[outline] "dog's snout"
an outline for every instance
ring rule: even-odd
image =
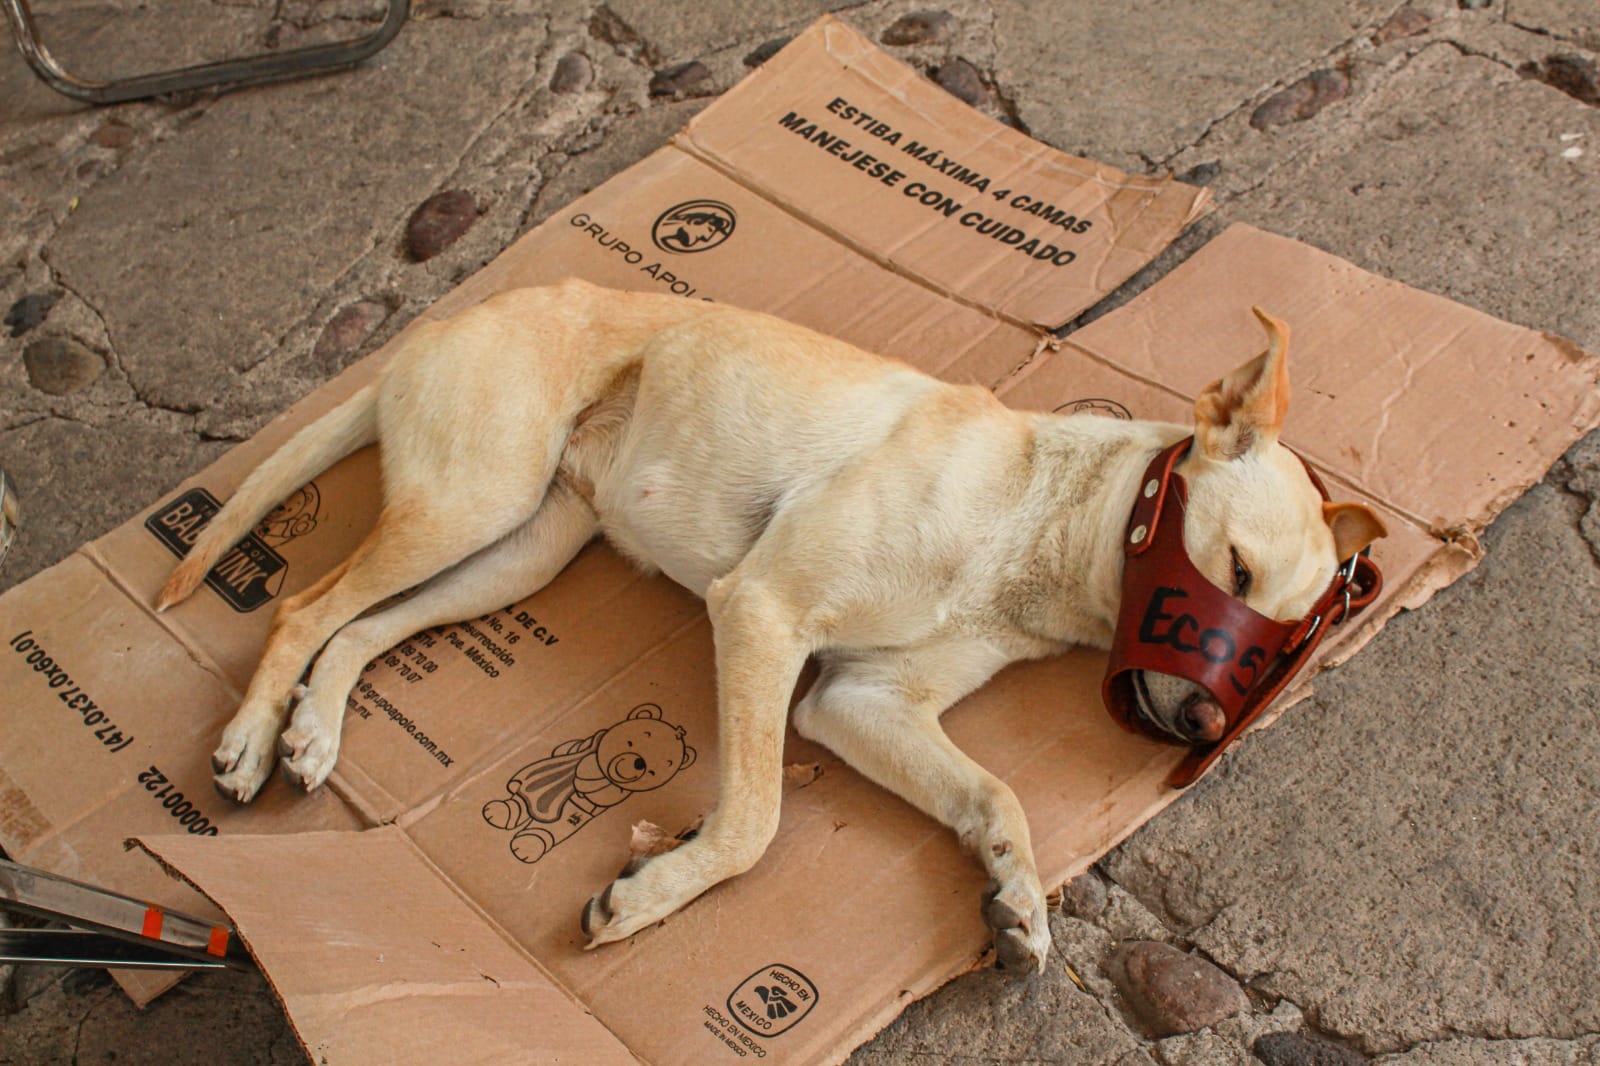
[[[1181,711],[1182,724],[1194,740],[1210,743],[1221,739],[1226,730],[1227,722],[1224,710],[1215,699],[1205,693],[1194,693],[1184,701]]]

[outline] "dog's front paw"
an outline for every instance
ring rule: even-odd
[[[231,721],[224,731],[222,740],[212,756],[215,788],[223,797],[240,804],[250,802],[270,775],[275,753],[274,744],[276,730],[273,723],[256,721],[242,714]]]
[[[663,877],[662,856],[639,865],[639,858],[630,861],[621,875],[585,905],[580,920],[582,931],[590,938],[585,950],[626,938],[668,916],[685,901],[666,891]]]
[[[996,969],[1024,973],[1042,973],[1051,942],[1044,893],[1036,881],[1031,884],[1018,881],[1003,885],[991,881],[984,895],[983,917],[994,933]]]

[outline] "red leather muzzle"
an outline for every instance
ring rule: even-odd
[[[1364,553],[1342,562],[1331,584],[1304,618],[1285,623],[1259,613],[1216,586],[1195,567],[1183,544],[1183,519],[1187,498],[1185,481],[1173,471],[1193,442],[1189,437],[1157,455],[1145,472],[1123,541],[1126,553],[1121,606],[1102,693],[1107,709],[1124,728],[1175,743],[1190,744],[1192,751],[1168,779],[1173,788],[1182,788],[1196,780],[1251,723],[1294,676],[1331,626],[1342,622],[1374,600],[1381,588],[1381,573]],[[1224,733],[1215,743],[1192,743],[1167,731],[1143,713],[1133,686],[1141,670],[1187,679],[1208,691],[1227,716]],[[1317,475],[1307,466],[1307,473],[1325,501],[1329,496]]]

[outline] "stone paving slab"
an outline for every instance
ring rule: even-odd
[[[1136,171],[1164,162],[1203,134],[1207,127],[1279,80],[1310,68],[1394,7],[1385,0],[1346,0],[1298,5],[1292,18],[1270,0],[1237,0],[1224,6],[1176,3],[1140,5],[1050,4],[1011,0],[996,0],[997,76],[1015,96],[1018,115],[1035,136],[1073,152]]]
[[[1600,569],[1575,527],[1581,501],[1549,484],[1538,486],[1494,524],[1481,567],[1422,610],[1399,618],[1277,727],[1247,739],[1225,769],[1117,852],[1108,871],[1226,969],[1267,994],[1288,997],[1320,1025],[1372,1051],[1391,1051],[1456,1034],[1489,1038],[1574,1037],[1600,1031],[1600,972],[1592,954],[1600,936],[1600,791],[1594,775],[1600,752],[1592,714],[1600,689],[1593,667],[1593,634],[1600,619]],[[1518,602],[1541,604],[1536,614],[1518,609]]]
[[[1448,40],[1430,43],[1354,105],[1356,122],[1331,120],[1314,145],[1229,207],[1232,215],[1334,251],[1355,263],[1516,322],[1535,324],[1593,349],[1600,343],[1600,303],[1592,299],[1593,281],[1577,264],[1600,265],[1592,235],[1600,230],[1600,111],[1489,58],[1466,54]]]
[[[272,23],[272,9],[220,5],[199,0],[148,5],[122,2],[56,3],[30,3],[37,21],[40,39],[68,72],[90,82],[99,82],[255,53],[263,49],[264,37]],[[40,84],[28,86],[27,99],[75,109],[79,107]]]
[[[1214,188],[1219,210],[1082,322],[1129,298],[1234,220],[1293,235],[1389,276],[1600,350],[1600,84],[1600,7],[1591,0],[1345,0],[1287,6],[1266,0],[1067,2],[714,0],[693,9],[628,0],[425,0],[392,48],[353,73],[241,93],[85,109],[38,86],[14,54],[0,52],[0,311],[30,296],[49,310],[16,337],[0,329],[0,460],[26,493],[26,534],[0,574],[7,588],[104,532],[363,353],[553,210],[640,158],[822,10],[835,10],[958,95],[1057,146],[1139,171],[1173,170]],[[1600,435],[1581,443],[1487,532],[1484,564],[1420,611],[1400,617],[1275,728],[1248,738],[1217,772],[1066,892],[1047,974],[1025,981],[974,972],[914,1006],[853,1058],[860,1063],[1310,1064],[1586,1066],[1600,1060],[1600,742],[1593,727],[1600,683],[1594,652],[1600,583]],[[197,978],[140,1013],[93,975],[41,975],[11,988],[13,1013],[0,1019],[0,1063],[305,1062],[262,981],[238,974]],[[47,6],[63,54],[144,64],[174,35],[196,57],[350,32],[364,11],[357,1],[205,4],[74,0]],[[1198,953],[1247,994],[1248,1008],[1197,1032],[1159,1037],[1117,963],[1129,944],[1152,941]],[[437,193],[453,194],[465,232],[424,262],[407,252],[411,214]]]
[[[50,240],[46,256],[58,283],[101,312],[136,393],[152,406],[198,411],[278,347],[284,334],[319,303],[320,296],[374,246],[395,242],[394,222],[366,205],[419,202],[434,190],[485,123],[514,99],[523,77],[463,78],[459,58],[468,54],[489,68],[532,66],[542,40],[544,21],[525,16],[482,21],[437,19],[414,25],[378,62],[343,77],[305,80],[264,93],[240,92],[220,98],[181,130],[133,156],[86,194]],[[148,278],[146,284],[128,286],[129,276]],[[214,195],[219,185],[233,191],[226,198]]]
[[[20,1013],[4,1018],[0,1038],[0,1065],[118,1063],[139,1066],[298,1066],[309,1061],[259,977],[229,971],[192,977],[158,1001],[158,1006],[140,1012],[102,971],[78,971],[46,988]]]
[[[1600,49],[1600,21],[1596,17],[1593,5],[1586,0],[1507,0],[1505,7],[1506,22],[1536,33],[1571,42],[1593,50]]]

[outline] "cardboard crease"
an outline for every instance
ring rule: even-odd
[[[231,680],[218,663],[164,615],[156,611],[125,582],[100,552],[95,541],[79,546],[76,552],[93,566],[134,605],[144,611],[145,615],[188,655],[195,665],[213,677],[223,688],[234,703],[242,702],[244,694]]]
[[[841,231],[806,214],[714,156],[703,152],[684,131],[674,136],[671,143],[698,161],[716,170],[727,178],[786,213],[795,220],[856,253],[881,268],[918,285],[940,297],[1019,329],[1033,330],[1032,324],[998,311],[949,287],[937,283],[883,253],[859,245]]]

